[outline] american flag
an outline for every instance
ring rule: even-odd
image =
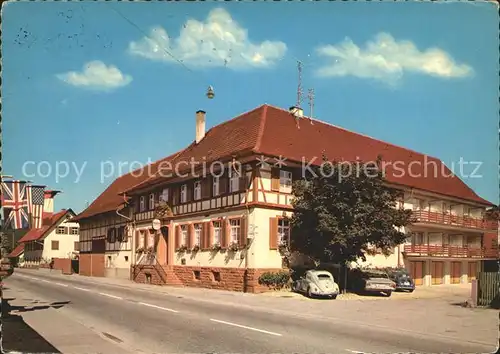
[[[28,204],[26,196],[26,182],[22,181],[7,181],[2,183],[2,204],[5,214],[5,226],[14,229],[22,229],[29,228]]]
[[[44,207],[44,192],[45,186],[40,186],[30,185],[26,187],[27,194],[28,212],[31,219],[31,228],[39,229],[42,228],[43,215]]]

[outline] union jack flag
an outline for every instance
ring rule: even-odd
[[[29,228],[28,203],[26,196],[26,182],[22,181],[7,181],[2,183],[2,203],[5,213],[5,226],[14,229],[22,229]]]
[[[26,187],[28,209],[28,213],[30,217],[31,228],[39,229],[42,228],[43,215],[44,207],[44,192],[45,186],[40,186],[30,185]]]

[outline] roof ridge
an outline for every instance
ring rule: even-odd
[[[254,152],[258,152],[260,148],[261,143],[263,134],[264,134],[264,129],[266,124],[267,112],[268,105],[264,103],[264,105],[260,107],[263,107],[263,109],[260,121],[260,125],[256,141],[256,143],[253,150]]]

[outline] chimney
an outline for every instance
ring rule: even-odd
[[[44,193],[44,214],[52,214],[54,211],[54,196],[59,193],[59,191],[45,190]]]
[[[197,144],[204,138],[205,134],[206,119],[205,118],[206,112],[199,109],[196,113],[196,142]]]
[[[303,116],[303,109],[299,107],[295,106],[293,106],[289,108],[290,113],[294,115],[297,118],[302,118]]]

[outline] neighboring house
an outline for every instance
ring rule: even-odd
[[[56,213],[46,215],[43,220],[43,226],[39,229],[32,229],[25,234],[19,241],[20,244],[24,244],[24,265],[30,267],[49,263],[53,259],[59,258],[66,259],[75,258],[78,254],[79,244],[79,225],[71,219],[76,215],[71,209],[66,210],[62,210]]]
[[[17,246],[6,256],[11,260],[12,264],[15,264],[19,266],[23,266],[24,264],[24,249],[25,243],[20,243],[22,244],[17,244]]]
[[[133,233],[132,210],[126,205],[124,197],[119,195],[120,192],[137,184],[148,178],[148,171],[156,172],[155,167],[173,156],[155,162],[143,171],[137,170],[119,177],[89,206],[73,220],[78,222],[80,226],[80,245],[79,274],[87,276],[129,278],[132,261],[132,237]]]
[[[439,171],[450,172],[439,160],[316,120],[303,117],[301,109],[286,110],[264,105],[205,131],[205,111],[196,112],[196,140],[184,150],[166,159],[177,173],[153,166],[153,177],[127,178],[127,183],[116,181],[112,184],[114,193],[98,203],[102,211],[108,207],[110,213],[126,200],[128,208],[127,216],[133,216],[133,222],[128,225],[134,236],[129,241],[132,248],[132,277],[135,281],[174,284],[255,292],[262,290],[257,281],[263,272],[281,270],[284,262],[279,245],[289,243],[290,227],[287,219],[293,213],[291,187],[294,180],[301,178],[303,169],[310,163],[320,165],[323,153],[331,160],[354,161],[358,158],[364,161],[375,161],[380,153],[384,161],[401,161],[414,172],[400,177],[394,169],[386,169],[387,184],[404,191],[405,197],[400,204],[415,210],[419,222],[407,229],[408,243],[397,248],[392,256],[368,256],[367,262],[373,266],[405,266],[412,272],[418,283],[456,282],[458,272],[460,281],[468,281],[477,269],[479,260],[497,258],[498,250],[488,240],[498,229],[482,220],[482,211],[493,204],[477,196],[460,178],[429,175],[420,177],[430,160]],[[86,250],[92,256],[102,254],[103,246],[89,236]],[[161,198],[167,201],[173,212],[158,216],[157,204]],[[210,164],[215,161],[213,174],[203,175],[201,168],[210,169]],[[275,158],[285,160],[282,166],[274,166]],[[241,164],[241,175],[233,171],[236,164]],[[161,228],[153,227],[154,219],[159,219]],[[106,236],[103,229],[92,234]],[[117,194],[123,190],[121,203]],[[105,264],[94,265],[102,270]],[[192,170],[193,161],[199,169]],[[153,260],[144,254],[153,254]]]

